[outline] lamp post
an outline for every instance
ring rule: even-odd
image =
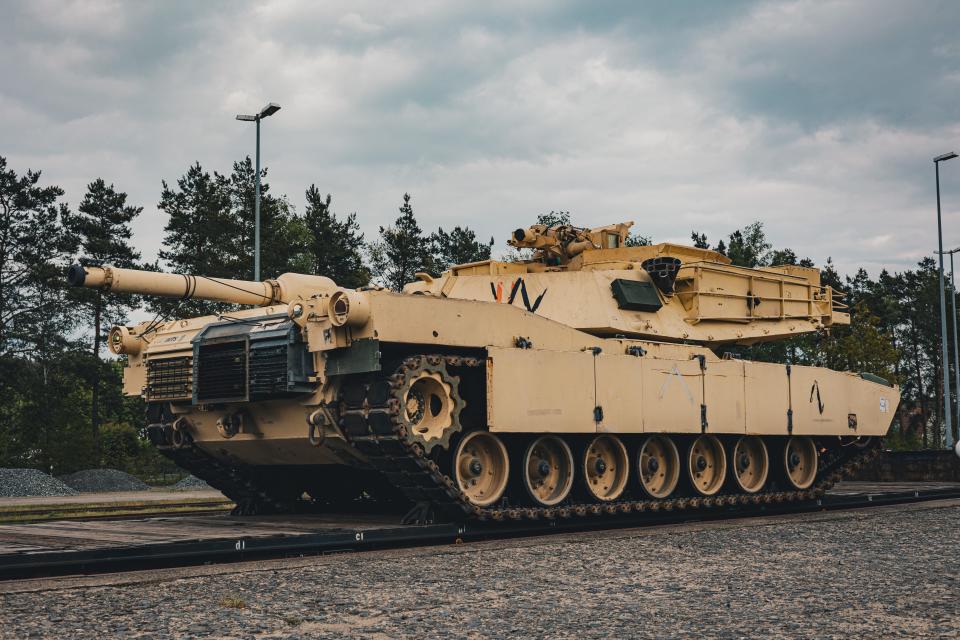
[[[255,182],[255,228],[254,267],[254,280],[260,281],[260,120],[273,114],[280,110],[280,106],[275,103],[269,103],[255,115],[237,115],[235,119],[243,121],[252,121],[256,123],[256,159]]]
[[[960,345],[958,345],[957,317],[956,300],[955,276],[954,261],[954,254],[960,251],[960,247],[943,252],[950,256],[950,283],[951,287],[950,300],[951,319],[953,339],[953,347],[955,386],[957,393],[957,401],[958,403],[956,416],[960,427]],[[947,438],[947,445],[949,448],[952,433]]]
[[[954,352],[954,364],[955,386],[958,396],[958,423],[960,423],[960,346],[958,343],[956,296],[954,262],[954,255],[960,248],[956,248],[948,252],[950,256],[951,310],[951,316]],[[960,429],[958,429],[958,440],[960,440]]]
[[[949,365],[947,341],[945,291],[943,254],[943,242],[939,176],[939,163],[958,157],[956,153],[950,152],[934,158],[935,168],[937,208],[938,236],[939,277],[940,299],[941,331],[942,380],[943,384],[944,404],[945,444],[948,449],[952,446],[952,423],[949,376]]]

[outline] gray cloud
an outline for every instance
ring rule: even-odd
[[[165,220],[156,209],[161,179],[174,180],[194,161],[222,171],[253,149],[253,130],[232,117],[276,100],[284,109],[263,124],[264,156],[273,189],[298,203],[311,182],[332,193],[339,211],[356,211],[368,234],[395,217],[401,194],[409,190],[423,226],[469,224],[482,236],[505,237],[508,229],[550,209],[570,209],[583,225],[635,218],[640,231],[659,240],[686,240],[692,228],[716,238],[754,220],[763,220],[774,243],[822,261],[831,255],[843,269],[907,268],[935,246],[932,156],[959,145],[960,123],[955,110],[960,91],[960,46],[950,40],[960,21],[957,3],[833,2],[572,3],[530,2],[381,4],[372,2],[167,3],[59,2],[13,2],[0,26],[0,52],[8,62],[0,92],[0,152],[18,169],[39,168],[79,203],[86,183],[101,175],[146,207],[135,238],[147,256],[156,253]],[[960,242],[960,164],[944,166],[947,242]]]

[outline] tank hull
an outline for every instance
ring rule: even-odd
[[[259,283],[77,264],[69,270],[72,284],[116,291],[262,305],[228,314],[113,328],[109,348],[127,357],[123,390],[147,400],[147,433],[162,452],[236,501],[239,512],[364,508],[372,504],[412,507],[410,518],[544,518],[619,514],[646,510],[812,499],[873,452],[890,427],[900,396],[898,387],[869,374],[723,358],[714,350],[830,331],[851,321],[840,294],[822,283],[817,269],[792,265],[746,268],[713,251],[675,245],[627,247],[629,222],[592,229],[543,225],[515,230],[509,243],[531,256],[515,262],[486,261],[456,266],[437,277],[422,273],[399,294],[378,288],[344,289],[325,277],[290,273]]]
[[[242,511],[363,508],[372,501],[411,506],[430,503],[429,517],[504,517],[505,509],[541,518],[559,508],[573,512],[678,500],[703,501],[809,499],[844,467],[872,450],[864,445],[886,434],[899,400],[899,389],[849,372],[720,358],[704,346],[594,336],[508,305],[381,293],[371,296],[376,320],[351,335],[349,343],[324,352],[323,379],[315,391],[284,399],[218,403],[156,402],[151,427],[162,450],[196,474],[198,465],[220,465],[260,492],[238,491],[219,476],[208,480],[244,505]],[[494,503],[470,493],[469,471],[458,474],[458,464],[464,463],[463,443],[481,433],[494,437],[504,450],[501,463],[506,477]],[[445,440],[431,447],[411,436],[412,418],[404,404],[425,402],[412,385],[435,378],[440,381],[437,394],[449,398],[456,414]],[[559,468],[568,460],[567,489],[559,501],[536,494],[536,473],[529,470],[530,449],[547,436],[561,457],[544,459]],[[676,486],[659,498],[641,469],[645,448],[655,436],[676,449],[676,459],[659,458],[676,467]],[[766,473],[758,489],[745,491],[736,469],[738,448],[746,442],[761,447]],[[808,443],[817,450],[811,463],[817,468],[810,482],[790,480],[787,443]],[[601,458],[590,451],[606,444],[605,466],[624,468],[620,476],[597,482],[624,485],[606,493],[591,490],[591,465]],[[720,485],[696,487],[696,464],[712,446],[715,454],[708,464]],[[235,415],[243,415],[236,433],[225,432],[223,426]],[[249,318],[271,318],[269,311],[247,312]],[[496,452],[482,464],[498,465]],[[203,454],[195,458],[184,453],[185,448]],[[392,341],[405,332],[410,341]]]

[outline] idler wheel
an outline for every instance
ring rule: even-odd
[[[769,469],[769,460],[766,445],[760,437],[754,436],[742,436],[734,446],[732,455],[733,469],[733,475],[737,485],[741,490],[747,493],[755,493],[761,490],[767,481]]]
[[[530,497],[541,506],[552,506],[561,502],[569,495],[573,482],[574,461],[570,448],[562,439],[556,436],[543,436],[533,441],[528,447],[524,456],[523,473],[524,484]]]
[[[626,487],[629,473],[629,460],[626,448],[620,439],[615,436],[607,435],[596,436],[587,447],[584,453],[583,464],[583,475],[587,489],[591,496],[600,501],[613,501],[620,497]]]
[[[465,405],[458,391],[459,378],[449,374],[443,360],[432,362],[422,358],[416,367],[405,370],[403,380],[396,393],[400,401],[401,417],[407,433],[407,438],[410,442],[420,444],[427,453],[438,444],[445,449],[449,447],[451,435],[461,430],[460,415]]]
[[[506,488],[509,475],[509,464],[507,451],[503,443],[496,435],[483,431],[474,431],[462,439],[454,455],[454,473],[457,486],[475,506],[486,507],[498,501]]]
[[[792,437],[787,440],[784,450],[783,464],[787,481],[796,489],[806,489],[813,485],[818,469],[818,456],[816,446],[813,440],[808,437]]]
[[[680,465],[678,450],[670,437],[663,435],[655,435],[647,438],[641,446],[637,458],[638,464],[637,468],[641,486],[648,495],[654,498],[665,498],[672,494],[678,484]]]
[[[688,452],[687,463],[689,479],[694,489],[703,496],[711,496],[719,492],[723,484],[726,473],[726,456],[721,441],[714,435],[700,435],[692,444]]]

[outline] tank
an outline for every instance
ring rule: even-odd
[[[869,373],[752,361],[731,356],[728,347],[782,339],[850,323],[839,293],[821,283],[818,269],[787,265],[744,269],[714,251],[673,244],[627,246],[630,222],[595,228],[537,225],[513,231],[509,241],[522,259],[459,264],[436,278],[422,272],[399,293],[376,287],[347,289],[320,275],[287,274],[261,282],[148,272],[84,263],[69,267],[69,283],[114,292],[213,300],[246,306],[226,314],[113,327],[108,342],[114,354],[125,356],[124,392],[146,400],[146,434],[164,455],[234,500],[237,514],[308,511],[348,512],[376,507],[391,507],[414,523],[453,519],[619,518],[647,511],[812,500],[876,452],[899,403],[899,387]]]

